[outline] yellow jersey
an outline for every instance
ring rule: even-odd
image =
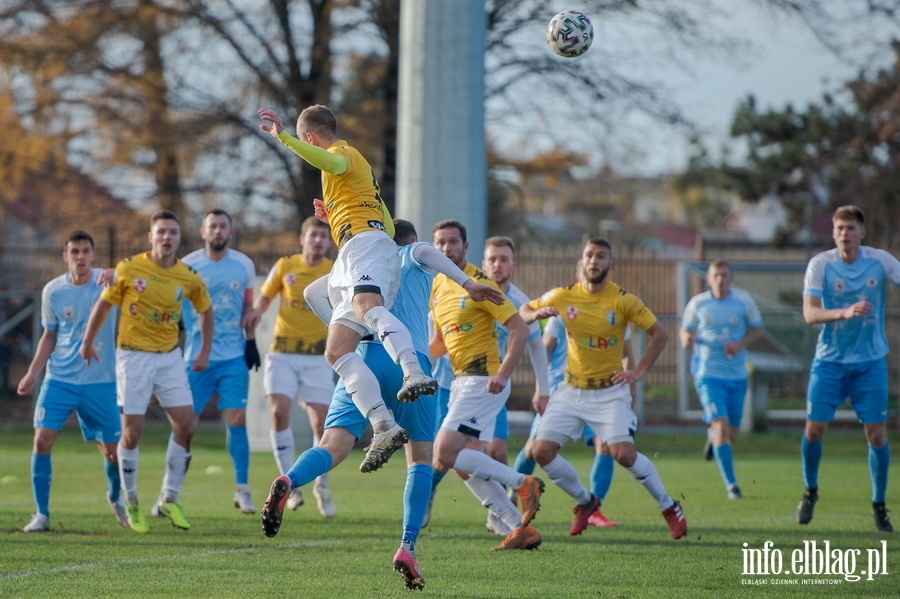
[[[327,326],[312,310],[303,297],[303,291],[309,284],[330,272],[333,262],[325,257],[317,266],[309,266],[301,254],[296,254],[289,257],[280,258],[272,268],[261,288],[260,292],[271,301],[281,293],[281,300],[274,333],[269,351],[279,353],[308,354],[324,354],[327,335]]]
[[[194,269],[177,259],[171,267],[163,268],[150,260],[150,251],[123,260],[116,267],[116,279],[113,285],[104,289],[100,297],[111,304],[121,306],[117,345],[120,349],[162,353],[172,351],[178,344],[179,326],[182,316],[182,301],[187,298],[200,315],[211,308],[211,300],[206,286],[201,277]]]
[[[482,302],[473,301],[461,286],[443,274],[437,274],[432,285],[431,303],[435,326],[441,332],[454,372],[458,376],[493,376],[498,372],[501,361],[495,322],[504,323],[519,312],[507,298],[500,307],[488,301]],[[464,272],[477,282],[498,288],[497,284],[473,264],[467,263]]]
[[[612,385],[611,376],[622,369],[623,347],[626,330],[631,321],[646,332],[656,323],[657,318],[636,296],[626,291],[614,283],[608,282],[602,290],[596,293],[589,293],[581,283],[550,290],[540,298],[529,302],[528,306],[533,309],[552,305],[557,309],[565,324],[568,350],[566,362],[565,381],[570,386],[582,389],[601,389]]]
[[[365,231],[381,230],[393,237],[393,222],[380,195],[380,188],[371,166],[361,154],[342,139],[333,143],[326,151],[342,157],[347,162],[347,170],[338,175],[322,170],[323,200],[326,204],[333,240],[338,248],[355,235]]]

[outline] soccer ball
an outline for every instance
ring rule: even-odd
[[[557,14],[551,19],[547,31],[547,38],[550,48],[558,55],[569,58],[580,56],[588,51],[592,43],[594,35],[592,24],[586,15],[577,11],[567,10]]]

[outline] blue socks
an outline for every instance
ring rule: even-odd
[[[241,485],[248,484],[249,461],[250,455],[249,448],[249,444],[246,426],[227,426],[227,449],[232,460],[235,473],[236,484]]]
[[[804,435],[801,442],[801,447],[802,467],[805,487],[808,489],[818,489],[818,472],[822,454],[822,441],[814,442],[808,441]]]
[[[591,488],[591,492],[603,501],[610,487],[613,475],[615,461],[611,455],[605,455],[599,454],[596,455],[590,475]]]
[[[43,514],[49,517],[49,499],[52,474],[51,458],[50,454],[32,454],[31,468],[33,493],[38,513]]]
[[[732,448],[730,444],[725,444],[718,446],[713,446],[713,452],[722,478],[726,486],[730,486],[736,484],[736,480],[734,472]]]
[[[303,452],[291,467],[285,474],[290,480],[292,488],[301,487],[315,480],[318,476],[327,472],[332,468],[332,458],[328,451],[319,447],[315,447]]]
[[[121,488],[121,483],[118,463],[109,461],[104,458],[104,468],[108,486],[108,495],[110,500],[114,502],[119,500]]]
[[[427,464],[414,464],[408,468],[403,500],[404,510],[402,539],[401,544],[411,555],[415,556],[415,545],[425,514],[431,491],[434,472],[432,467]]]
[[[523,447],[516,457],[513,465],[513,469],[520,473],[528,475],[532,475],[536,467],[536,462],[533,460],[526,459],[525,448]]]
[[[885,445],[879,448],[875,448],[869,445],[869,452],[868,459],[873,492],[872,499],[873,503],[885,503],[885,495],[888,478],[888,470],[890,459],[889,447],[887,441]]]

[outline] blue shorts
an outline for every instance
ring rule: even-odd
[[[186,365],[188,380],[193,398],[194,412],[199,415],[216,392],[219,398],[217,404],[218,410],[231,409],[246,409],[249,379],[249,372],[243,355],[230,360],[211,361],[207,368],[200,372],[191,371],[191,361]]]
[[[410,441],[433,442],[435,435],[436,397],[422,395],[414,402],[400,402],[396,396],[402,386],[404,376],[401,367],[393,361],[380,343],[363,342],[359,346],[358,352],[380,382],[381,394],[387,408],[392,411],[396,422],[407,431]],[[355,436],[357,440],[363,436],[369,421],[358,409],[347,392],[343,380],[340,380],[335,389],[325,422],[324,428],[339,427],[343,428]],[[431,369],[428,357],[418,353],[419,362],[426,374],[430,376]]]
[[[848,395],[861,424],[871,424],[885,422],[887,417],[888,384],[887,361],[883,359],[865,362],[848,364],[814,359],[811,369],[807,397],[807,418],[812,421],[829,422],[833,420],[837,408]]]
[[[72,412],[76,411],[84,440],[108,443],[117,443],[121,435],[121,425],[119,411],[116,402],[116,383],[72,384],[45,378],[42,384],[34,415],[34,428],[46,428],[51,430],[60,431]]]
[[[704,422],[708,424],[713,420],[727,416],[730,427],[740,428],[742,418],[745,398],[748,384],[746,378],[734,379],[719,379],[706,377],[696,381],[695,385],[702,408]]]
[[[509,436],[509,429],[507,408],[504,406],[497,415],[494,427],[493,438],[495,438],[507,441]]]
[[[435,433],[435,437],[441,425],[449,410],[450,388],[439,387],[439,388],[435,395],[436,399],[436,410]]]

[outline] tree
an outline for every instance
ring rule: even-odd
[[[760,110],[754,98],[749,96],[736,110],[730,135],[746,144],[747,158],[737,165],[726,159],[715,165],[701,149],[685,173],[678,178],[683,190],[693,186],[734,190],[746,201],[754,202],[768,194],[775,194],[787,208],[791,217],[790,230],[802,230],[810,217],[810,208],[829,215],[839,205],[858,204],[868,215],[869,241],[888,248],[900,221],[900,122],[900,42],[891,45],[897,58],[891,67],[872,73],[861,71],[855,79],[802,109],[789,105],[780,109]]]

